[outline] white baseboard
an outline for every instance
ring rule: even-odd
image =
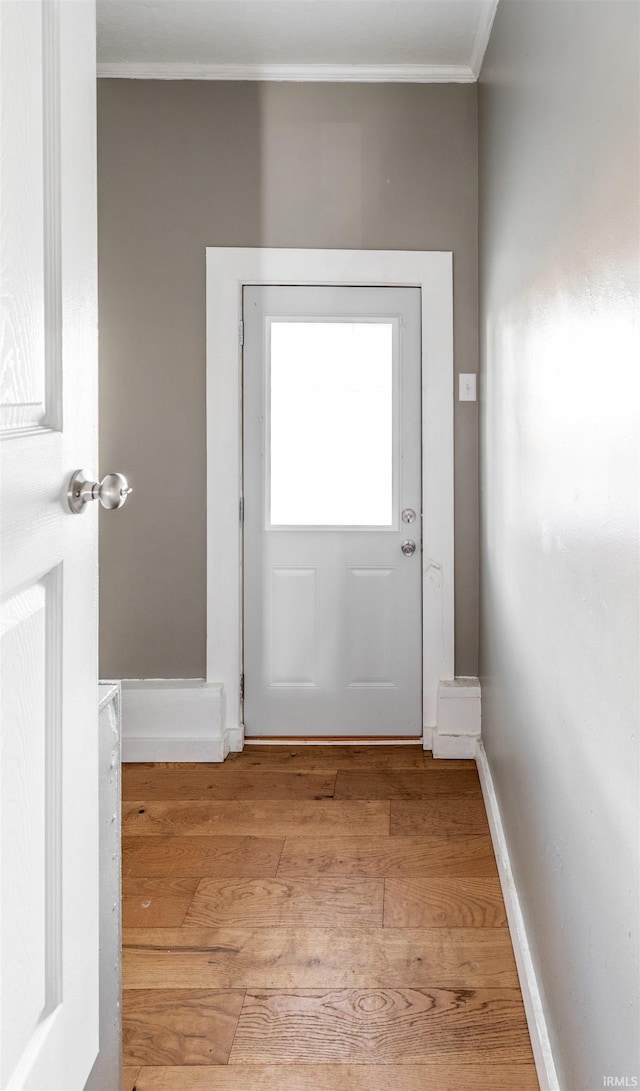
[[[225,726],[226,714],[224,687],[222,683],[208,683],[203,679],[122,679],[122,760],[126,762],[222,762],[229,752],[241,752],[244,744],[244,726]],[[479,684],[476,679],[458,679],[440,685],[438,704],[442,725],[437,728],[424,727],[421,741],[424,750],[432,750],[435,758],[473,758],[480,727],[480,697]],[[365,744],[411,743],[412,740],[368,739]],[[330,740],[336,744],[350,744],[366,741],[346,739]],[[296,739],[296,744],[318,744],[318,739]],[[264,744],[291,741],[259,739]]]
[[[490,769],[482,741],[477,739],[475,755],[501,883],[531,1041],[541,1091],[560,1091],[558,1079],[550,1042],[545,1012],[532,958],[512,869],[506,838]]]
[[[242,728],[230,729],[223,727],[224,697],[222,684],[196,679],[131,679],[122,681],[122,760],[126,762],[222,762],[230,750],[242,749]]]

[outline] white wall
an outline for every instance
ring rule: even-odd
[[[596,1091],[607,1077],[640,1077],[638,1054],[638,489],[636,436],[640,353],[634,334],[638,287],[638,7],[637,3],[501,0],[482,75],[480,91],[481,397],[481,662],[484,741],[498,797],[563,1091]]]

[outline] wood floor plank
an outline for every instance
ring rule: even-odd
[[[200,801],[196,800],[132,801],[124,803],[122,809],[123,835],[227,835],[281,838],[288,836],[328,836],[346,835],[357,829],[372,835],[388,835],[390,806],[389,801],[321,800]]]
[[[123,971],[125,988],[261,988],[422,987],[432,985],[473,988],[502,986],[516,989],[518,979],[509,933],[505,928],[397,929],[368,926],[341,928],[206,929],[187,926],[180,929],[132,929],[124,931]]]
[[[284,992],[253,989],[246,994],[229,1061],[230,1065],[284,1063],[303,1065],[315,1063],[388,1064],[415,1064],[435,1059],[446,1062],[532,1063],[532,1054],[519,990],[402,989],[357,990],[356,989]]]
[[[384,926],[394,928],[457,927],[482,929],[507,926],[506,912],[499,879],[494,877],[476,878],[451,878],[407,879],[385,878],[384,909]]]
[[[127,990],[123,991],[123,1053],[125,1064],[180,1065],[218,1065],[227,1063],[244,997],[244,991],[221,991],[171,988],[163,991]]]
[[[302,1065],[230,1065],[213,1070],[209,1067],[146,1067],[141,1069],[136,1091],[539,1091],[534,1064],[486,1064],[482,1062],[462,1064],[447,1061],[441,1065],[430,1061],[419,1065],[372,1065],[368,1064]]]
[[[198,886],[198,878],[164,879],[133,878],[124,876],[122,886],[122,927],[177,927],[181,925]]]
[[[413,877],[460,876],[472,877],[497,876],[497,868],[490,836],[463,838],[450,840],[433,837],[363,837],[316,839],[295,838],[286,840],[277,873],[278,877],[342,876],[347,877]]]
[[[246,745],[243,752],[229,757],[234,765],[265,770],[300,771],[315,773],[348,770],[400,769],[405,770],[424,768],[424,751],[420,743],[415,745],[354,746],[306,745]]]
[[[490,831],[483,798],[475,796],[450,796],[421,800],[391,800],[390,830],[391,836],[406,835],[425,835],[449,838],[485,835],[490,835]]]
[[[315,878],[297,880],[287,879],[201,880],[184,923],[193,926],[213,927],[217,926],[261,928],[294,925],[301,927],[339,927],[358,924],[380,925],[382,921],[384,880],[378,879],[336,879]]]
[[[279,800],[332,798],[335,781],[335,772],[314,774],[250,769],[225,763],[176,763],[172,764],[130,763],[122,766],[122,799],[128,800]]]
[[[134,1091],[137,1078],[140,1072],[140,1068],[136,1066],[124,1066],[122,1074],[122,1091]]]
[[[445,796],[474,796],[481,797],[481,788],[477,771],[472,769],[456,770],[433,769],[426,766],[422,771],[410,771],[394,770],[388,771],[338,772],[335,784],[334,798],[339,799],[387,800],[402,799],[430,799]]]
[[[164,837],[132,836],[123,838],[123,875],[148,878],[177,877],[219,878],[256,876],[269,877],[275,874],[284,841],[267,838],[243,837]]]

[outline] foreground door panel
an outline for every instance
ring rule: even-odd
[[[408,288],[252,287],[244,291],[245,725],[247,736],[421,736],[420,291]]]
[[[90,0],[80,3],[9,0],[0,4],[2,84],[0,175],[3,326],[0,379],[1,477],[1,607],[0,986],[0,1088],[81,1091],[96,1056],[98,1042],[97,513],[76,517],[66,507],[66,484],[78,465],[97,464],[96,413],[95,11]]]

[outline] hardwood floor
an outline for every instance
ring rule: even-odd
[[[435,761],[418,747],[248,747],[222,764],[137,764],[123,767],[123,983],[124,1091],[408,1091],[537,1091],[538,1087],[497,870],[474,762]]]

